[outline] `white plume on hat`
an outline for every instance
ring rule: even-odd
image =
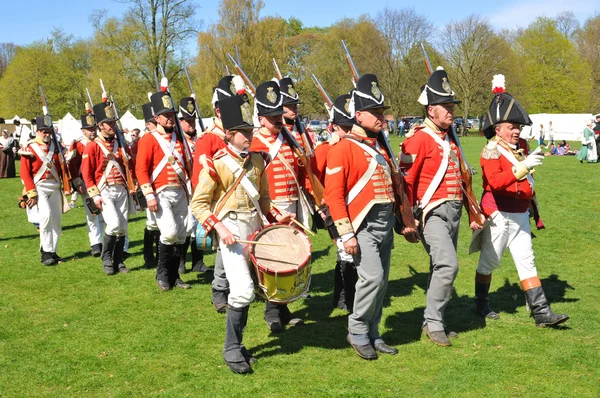
[[[501,74],[498,74],[493,76],[492,83],[492,90],[495,95],[499,95],[506,92],[505,83],[505,76]],[[496,118],[497,121],[500,121],[500,105],[501,105],[500,101],[497,101]]]
[[[246,91],[246,86],[244,81],[242,77],[238,75],[233,75],[232,81],[234,85],[236,91],[237,92],[233,94],[239,94],[241,90]]]

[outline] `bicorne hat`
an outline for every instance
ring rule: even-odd
[[[482,130],[487,139],[491,139],[495,134],[494,126],[499,123],[505,122],[509,122],[522,125],[531,125],[532,122],[527,112],[515,98],[505,91],[505,79],[504,75],[494,75],[492,82],[492,89],[494,96],[489,108],[488,113],[484,118],[482,124]]]

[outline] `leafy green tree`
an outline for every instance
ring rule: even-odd
[[[581,30],[577,31],[575,37],[580,56],[585,59],[591,68],[591,97],[590,106],[593,113],[600,112],[600,96],[598,92],[600,88],[600,13],[588,19]]]

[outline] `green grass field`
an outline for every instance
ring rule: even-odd
[[[500,312],[500,320],[487,322],[473,314],[473,285],[478,255],[468,255],[470,232],[464,215],[459,242],[460,270],[446,318],[449,326],[460,334],[450,348],[437,347],[421,336],[420,326],[425,302],[424,289],[427,280],[428,258],[421,245],[411,245],[396,236],[389,287],[381,327],[385,341],[399,348],[398,356],[382,356],[376,361],[361,361],[345,341],[347,313],[331,306],[335,252],[323,230],[313,240],[313,275],[310,298],[293,303],[290,308],[306,320],[306,325],[289,328],[282,335],[270,335],[263,320],[264,303],[256,302],[251,307],[244,343],[259,358],[252,375],[234,375],[224,363],[221,354],[226,317],[213,311],[210,301],[210,276],[187,273],[182,278],[192,284],[192,290],[159,291],[154,280],[154,271],[141,268],[144,219],[138,215],[130,220],[131,257],[126,264],[134,271],[126,275],[104,276],[99,260],[90,256],[82,205],[63,217],[63,232],[58,253],[67,260],[57,267],[45,267],[39,262],[38,235],[16,203],[21,191],[20,179],[0,180],[0,384],[0,397],[48,396],[258,396],[423,396],[466,397],[503,396],[596,397],[600,395],[600,276],[598,254],[600,212],[598,194],[600,165],[581,164],[573,157],[550,157],[537,169],[536,183],[545,230],[535,232],[534,244],[539,274],[554,311],[569,314],[572,318],[561,329],[538,329],[526,311],[517,275],[508,252],[492,283],[492,308]],[[470,136],[462,140],[469,162],[478,167],[478,155],[486,140]],[[481,194],[481,175],[477,174],[473,179],[477,195]],[[211,255],[205,260],[212,266],[215,257]]]

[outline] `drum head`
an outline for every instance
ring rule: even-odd
[[[266,228],[257,234],[255,241],[282,244],[286,247],[261,245],[254,245],[253,250],[253,257],[259,267],[265,271],[271,273],[285,274],[287,272],[296,272],[297,269],[307,264],[310,258],[311,252],[311,245],[307,236],[301,231],[290,226],[282,225],[274,225]]]

